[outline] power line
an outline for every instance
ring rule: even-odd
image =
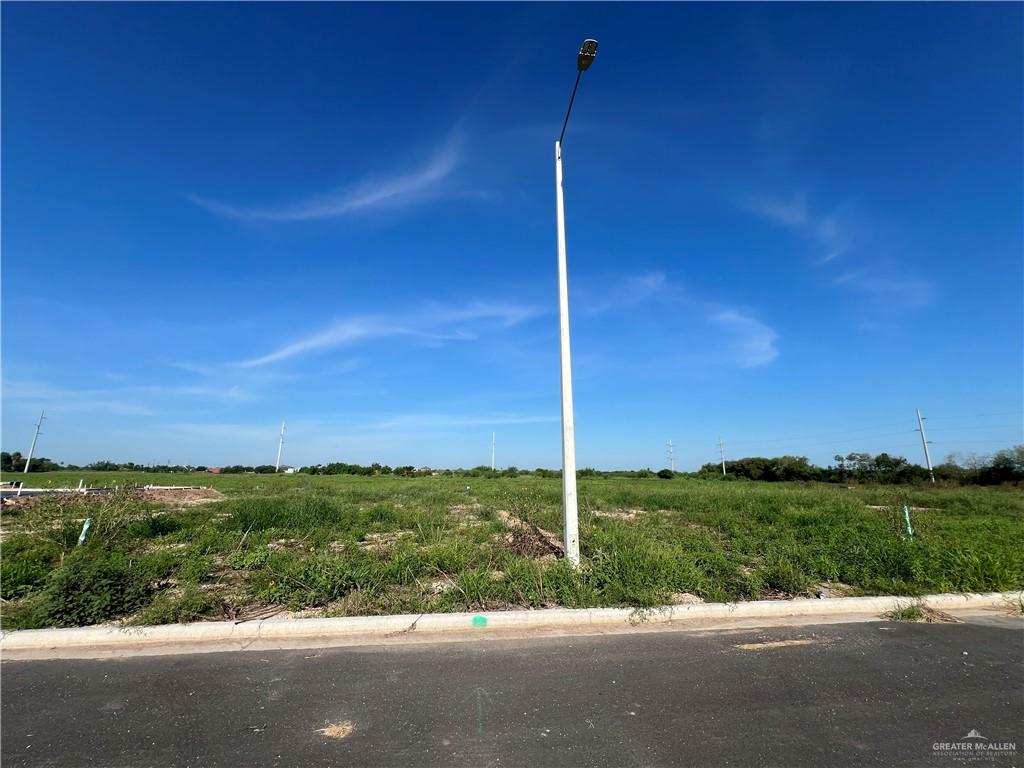
[[[942,420],[946,421],[951,420],[977,419],[1010,416],[1024,417],[1024,412],[1020,411],[1008,411],[1004,412],[981,414],[968,414],[949,416],[935,416],[929,417],[929,421]]]
[[[832,432],[819,432],[800,435],[767,438],[763,440],[742,440],[731,443],[745,446],[797,442],[820,438],[825,441],[850,437],[863,438],[892,436],[899,433],[894,432],[872,435],[865,435],[861,433],[907,425],[908,431],[914,431],[908,422],[904,421],[872,424],[860,427],[839,430]],[[935,421],[940,419],[948,421],[952,420],[977,419],[1010,415],[1020,415],[1020,412],[1001,412],[983,414],[946,416],[930,416],[928,420]],[[1001,426],[988,424],[951,427],[943,427],[943,431],[964,431]]]

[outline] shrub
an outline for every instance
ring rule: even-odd
[[[49,575],[37,611],[43,625],[60,627],[83,626],[98,623],[127,614],[143,606],[150,598],[152,590],[144,572],[123,554],[84,547],[72,551],[65,559],[64,564]]]
[[[36,539],[26,536],[15,536],[3,545],[0,563],[0,597],[6,600],[22,596],[43,584],[55,561],[60,556],[60,549],[52,540]]]

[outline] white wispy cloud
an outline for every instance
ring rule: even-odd
[[[227,401],[241,401],[251,399],[251,394],[238,386],[217,387],[207,386],[193,386],[139,385],[108,388],[69,388],[38,381],[4,380],[2,387],[5,400],[44,407],[48,412],[101,412],[124,415],[147,415],[159,412],[169,398]],[[159,406],[153,402],[159,400]]]
[[[835,284],[845,286],[855,291],[866,295],[883,304],[906,307],[923,307],[933,302],[935,295],[935,289],[932,283],[924,279],[910,276],[890,274],[866,269],[844,273],[834,280]]]
[[[701,329],[701,337],[707,342],[707,348],[699,351],[692,338],[687,341],[688,354],[696,354],[708,361],[735,367],[750,368],[770,363],[778,357],[778,333],[747,310],[694,295],[663,272],[653,271],[639,274],[605,278],[601,290],[589,283],[584,289],[584,310],[588,315],[617,314],[616,321],[628,315],[631,321],[641,320],[646,326],[645,335],[665,333],[664,340],[667,348],[671,348],[671,340],[680,328]],[[635,339],[629,343],[631,353],[636,343]]]
[[[744,207],[748,210],[771,222],[793,229],[799,229],[805,226],[809,218],[805,195],[799,194],[788,200],[760,196],[751,198],[745,201]]]
[[[730,359],[741,368],[751,368],[769,363],[776,359],[779,353],[776,344],[778,336],[775,330],[748,314],[733,308],[724,308],[710,314],[710,321],[724,333],[726,346]]]
[[[849,210],[849,205],[842,205],[827,214],[817,214],[812,212],[804,193],[797,193],[789,198],[761,196],[750,197],[740,202],[742,208],[773,224],[784,227],[818,244],[824,251],[817,263],[824,264],[846,253],[854,245],[851,227],[844,221]]]
[[[860,264],[831,279],[832,285],[843,286],[870,300],[873,310],[891,313],[895,311],[923,307],[933,302],[936,288],[929,280],[909,274],[897,264],[875,259],[865,262],[862,252],[870,249],[885,252],[892,248],[889,242],[878,243],[877,224],[866,228],[863,221],[858,225],[852,220],[850,204],[844,204],[826,215],[815,215],[802,192],[787,198],[755,197],[741,202],[743,208],[768,221],[788,229],[820,246],[823,254],[815,261],[818,266],[829,264],[840,257],[849,254],[839,264],[849,264],[855,260],[849,256],[857,256]],[[875,231],[873,239],[868,230]]]
[[[437,150],[424,165],[412,171],[379,178],[369,178],[357,183],[337,189],[327,194],[295,202],[269,206],[249,206],[222,202],[195,195],[187,196],[192,202],[210,212],[223,217],[243,220],[290,221],[302,221],[340,217],[386,207],[399,207],[428,198],[438,192],[441,184],[457,167],[459,158],[456,139],[450,138]]]
[[[239,367],[248,368],[263,366],[305,354],[354,344],[360,341],[390,337],[411,337],[434,342],[476,339],[479,334],[479,327],[467,328],[459,324],[470,322],[492,322],[503,328],[509,328],[539,313],[535,308],[515,304],[482,302],[478,301],[463,306],[451,307],[433,303],[418,312],[404,316],[388,318],[370,315],[339,319],[329,325],[266,354],[238,362]]]
[[[676,287],[668,281],[664,272],[658,271],[650,271],[634,275],[618,276],[604,280],[599,288],[594,282],[586,283],[581,289],[581,310],[589,314],[600,314],[611,310],[640,304],[662,294],[676,292]]]

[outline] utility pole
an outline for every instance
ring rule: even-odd
[[[720,436],[719,441],[720,457],[721,459],[722,473],[724,477],[726,474],[726,470],[724,448],[724,444]]]
[[[26,461],[23,473],[28,473],[31,460],[41,428],[42,424],[45,419],[45,411],[42,411],[39,421],[37,422],[35,432]]]
[[[675,471],[675,464],[673,450],[673,444],[671,438],[667,444],[667,452],[670,470],[674,473]]]
[[[493,472],[496,468],[495,457],[495,451],[496,433],[492,431],[491,456],[491,469]]]
[[[935,484],[935,478],[929,448],[929,441],[927,440],[923,422],[925,417],[922,417],[919,407],[916,411],[917,420],[919,425],[916,431],[920,432],[928,470],[931,478],[931,482]]]
[[[281,459],[285,437],[285,431],[286,429],[284,420],[282,421],[279,444],[275,469],[275,473],[280,470]]]

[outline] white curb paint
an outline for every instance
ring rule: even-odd
[[[782,600],[666,606],[648,609],[555,609],[485,612],[282,620],[263,620],[239,623],[209,622],[141,627],[95,627],[14,631],[0,633],[0,652],[33,652],[91,648],[101,650],[136,649],[141,646],[240,643],[344,639],[358,636],[388,640],[412,633],[472,636],[512,630],[545,629],[550,630],[625,629],[638,626],[672,626],[695,620],[714,619],[769,619],[860,614],[876,616],[906,603],[920,601],[935,609],[1008,607],[1021,597],[1019,592],[975,594],[944,594],[915,597],[896,596]]]

